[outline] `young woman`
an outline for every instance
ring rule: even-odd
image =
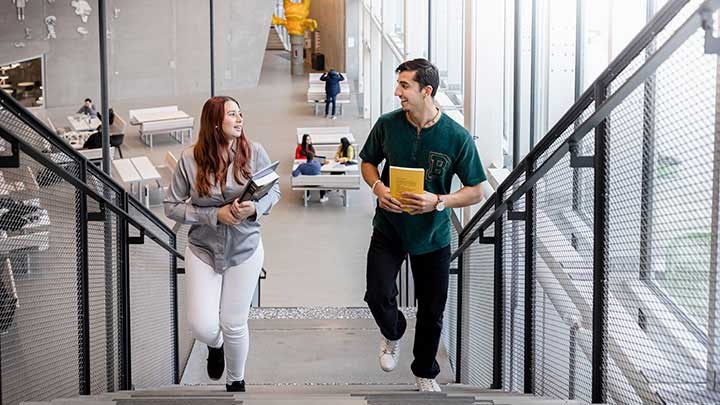
[[[296,147],[295,155],[295,159],[306,159],[307,155],[307,152],[311,152],[314,154],[316,154],[311,138],[309,134],[303,134],[302,140],[301,144]]]
[[[341,143],[336,152],[335,160],[341,163],[346,163],[354,158],[355,153],[353,147],[345,136],[340,139]]]
[[[226,391],[245,391],[244,371],[249,347],[248,317],[251,301],[264,260],[264,253],[259,220],[279,199],[280,193],[278,184],[260,200],[240,202],[236,199],[243,186],[253,173],[271,163],[267,153],[259,143],[249,141],[243,130],[243,117],[238,102],[229,97],[213,97],[206,102],[201,113],[201,124],[197,143],[182,152],[164,203],[165,214],[176,221],[192,225],[188,234],[188,246],[185,252],[187,319],[195,338],[208,345],[209,354],[207,368],[209,378],[218,380],[226,370]]]

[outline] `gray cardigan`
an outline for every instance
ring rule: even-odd
[[[210,196],[200,196],[196,189],[196,181],[197,167],[191,147],[181,153],[171,184],[164,200],[164,209],[167,217],[181,223],[192,225],[188,234],[188,246],[197,257],[220,273],[229,267],[241,264],[252,256],[260,241],[260,216],[268,214],[271,208],[278,202],[280,195],[279,184],[275,185],[268,194],[255,203],[257,214],[254,218],[248,218],[235,225],[226,225],[218,222],[217,217],[218,208],[233,201],[239,194],[247,178],[239,184],[234,179],[232,162],[228,169],[225,192],[221,193],[221,187],[217,184],[211,188]],[[251,156],[250,165],[251,173],[268,166],[271,162],[264,148],[258,143],[252,142],[251,147]],[[234,157],[234,146],[230,157]]]

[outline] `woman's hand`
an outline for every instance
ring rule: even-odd
[[[232,210],[235,217],[236,218],[241,221],[242,220],[252,217],[257,214],[256,207],[254,202],[250,201],[245,201],[241,202],[236,199],[232,205]]]
[[[235,215],[234,216],[233,209],[234,211],[233,204],[228,204],[219,208],[217,212],[217,218],[220,223],[227,225],[236,225],[242,220]]]

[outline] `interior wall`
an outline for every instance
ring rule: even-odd
[[[210,19],[208,2],[193,0],[157,0],[145,2],[130,0],[109,0],[107,4],[109,85],[111,102],[148,99],[206,93],[210,91],[209,30]],[[99,69],[98,0],[88,0],[92,10],[87,22],[83,23],[68,0],[51,2],[35,0],[26,2],[24,21],[18,21],[15,5],[10,1],[0,2],[0,64],[16,60],[45,55],[45,106],[49,109],[69,110],[78,108],[86,96],[99,101]],[[216,0],[215,8],[216,92],[256,86],[259,78],[274,3],[264,0],[243,0],[242,4],[229,0]],[[46,39],[45,17],[56,15],[56,39]],[[25,39],[25,27],[31,29],[31,39]],[[84,36],[76,30],[81,27],[89,32]],[[24,47],[16,47],[20,41]]]
[[[311,3],[310,18],[317,20],[320,34],[320,53],[325,54],[325,66],[326,70],[332,68],[342,72],[346,72],[346,36],[345,27],[346,5],[344,1],[330,0],[313,0]]]

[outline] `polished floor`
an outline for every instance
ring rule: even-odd
[[[344,208],[339,194],[330,193],[328,202],[320,203],[316,194],[307,207],[303,207],[302,192],[290,190],[290,173],[296,141],[296,127],[350,126],[360,146],[365,142],[370,126],[369,120],[362,119],[355,99],[335,121],[313,115],[313,108],[306,102],[307,76],[291,76],[289,62],[280,51],[267,51],[258,87],[227,93],[240,101],[246,118],[245,123],[246,132],[251,139],[261,142],[272,159],[281,161],[278,171],[281,178],[282,197],[280,202],[263,221],[263,238],[266,254],[265,265],[268,275],[262,286],[262,306],[278,307],[317,306],[364,306],[365,260],[371,229],[374,201],[368,188],[350,192],[350,206]],[[164,155],[169,150],[177,155],[184,147],[169,137],[157,136],[152,149],[141,144],[134,126],[129,128],[123,147],[124,157],[146,155],[158,166],[164,165]],[[173,99],[137,100],[115,105],[114,110],[127,116],[127,109],[175,104],[195,118],[197,131],[201,109],[207,94]],[[161,206],[153,209],[163,218]]]

